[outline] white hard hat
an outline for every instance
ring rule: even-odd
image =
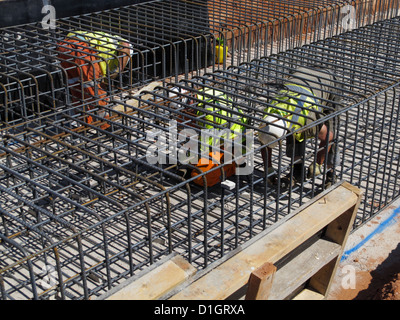
[[[263,123],[260,127],[259,135],[258,136],[259,141],[264,145],[266,145],[272,142],[281,137],[287,132],[286,127],[287,129],[286,121],[282,119],[278,118],[274,116],[268,116],[264,119],[266,123],[266,124]],[[278,145],[278,141],[275,142],[267,147],[273,148]]]

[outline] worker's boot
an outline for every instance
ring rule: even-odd
[[[304,166],[303,162],[299,163],[294,164],[293,169],[293,179],[292,186],[293,186],[298,183],[300,183],[304,181],[305,174],[304,170]]]
[[[324,187],[326,189],[330,187],[336,183],[337,181],[337,177],[333,171],[334,170],[331,170],[327,172]]]

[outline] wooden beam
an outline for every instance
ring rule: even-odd
[[[344,247],[353,225],[361,201],[362,193],[359,189],[347,183],[346,187],[358,196],[358,201],[341,215],[331,222],[325,229],[325,238],[335,242],[339,245],[341,249],[337,259],[326,265],[313,276],[310,279],[309,283],[310,287],[325,296],[329,291],[332,283],[333,275],[335,274],[344,250]]]
[[[197,270],[191,265],[180,255],[174,254],[156,264],[134,277],[109,291],[109,292],[99,298],[99,300],[154,300],[159,298],[163,295],[195,274]]]
[[[360,202],[361,192],[349,184],[344,182],[328,192],[321,195],[297,211],[281,224],[273,230],[268,230],[256,237],[247,246],[238,249],[229,259],[224,259],[218,264],[212,265],[212,270],[202,273],[201,277],[196,278],[177,292],[172,292],[171,300],[220,300],[225,299],[237,292],[246,285],[253,270],[268,262],[274,265],[311,237],[324,230],[327,226],[349,210],[354,214]],[[345,241],[345,237],[335,237],[336,240],[341,238]],[[330,242],[335,244],[335,240]]]
[[[281,268],[276,273],[269,298],[271,300],[281,300],[285,299],[298,289],[299,285],[304,283],[318,272],[322,268],[327,264],[328,264],[338,256],[340,252],[341,246],[335,243],[323,239],[319,239],[306,249],[292,259]]]
[[[309,289],[305,289],[298,294],[298,295],[293,298],[293,300],[323,300],[324,298],[325,297],[321,294],[317,292],[313,291]]]
[[[272,285],[275,272],[277,268],[272,264],[267,262],[259,268],[252,272],[249,280],[248,287],[245,299],[248,300],[267,300],[269,296]]]

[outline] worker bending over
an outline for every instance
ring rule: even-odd
[[[57,49],[59,53],[58,57],[61,61],[61,66],[66,70],[68,77],[68,82],[73,103],[91,102],[87,110],[89,110],[100,107],[97,115],[101,117],[109,118],[109,115],[101,107],[107,105],[106,97],[108,93],[103,89],[105,78],[115,79],[124,69],[130,58],[132,51],[131,46],[128,41],[118,36],[103,32],[71,31],[58,45]],[[90,116],[86,116],[86,122],[90,124],[94,119]],[[105,130],[111,125],[105,124],[100,127]]]
[[[272,148],[278,145],[277,139],[291,132],[296,132],[292,135],[289,135],[286,140],[286,155],[290,157],[294,156],[292,169],[293,177],[289,174],[280,180],[284,189],[294,185],[304,179],[305,172],[304,168],[305,140],[316,137],[320,140],[319,147],[315,161],[308,167],[307,178],[323,173],[325,158],[328,151],[328,168],[333,167],[335,155],[334,147],[332,143],[336,129],[336,119],[332,119],[317,126],[311,126],[313,122],[327,115],[337,108],[335,103],[338,99],[335,88],[335,75],[328,70],[317,68],[307,68],[303,67],[298,69],[283,83],[283,87],[272,99],[270,105],[265,110],[264,123],[260,126],[259,139],[263,145],[271,144],[262,150],[264,165],[270,178],[270,183],[276,183],[277,179],[276,172],[272,165]],[[334,183],[336,178],[331,169],[326,176],[325,189]],[[307,125],[311,125],[308,129],[298,130]]]
[[[170,107],[180,110],[183,114],[191,115],[189,119],[182,115],[179,119],[185,123],[209,132],[211,135],[205,137],[204,141],[198,140],[199,144],[198,146],[200,157],[191,169],[181,170],[186,178],[189,171],[191,177],[197,177],[193,182],[198,185],[203,186],[205,181],[208,187],[214,186],[235,174],[237,165],[232,156],[233,150],[224,150],[224,141],[229,139],[232,143],[237,140],[239,151],[243,151],[245,143],[245,125],[248,121],[245,116],[244,112],[236,105],[226,92],[211,87],[209,88],[201,88],[197,94],[193,94],[193,100],[187,96],[192,94],[188,91],[177,88],[173,88],[168,95],[169,98],[176,97],[177,93],[182,93],[183,95],[180,99],[183,104],[171,101]],[[192,117],[197,117],[198,121],[189,122]],[[217,167],[223,168],[220,170],[211,170]],[[194,105],[196,109],[189,107]],[[203,178],[202,173],[206,173]],[[229,158],[227,155],[229,151]]]

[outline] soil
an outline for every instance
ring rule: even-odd
[[[388,227],[380,233],[376,234],[363,244],[359,249],[352,253],[339,265],[334,282],[332,286],[331,293],[327,296],[328,300],[400,300],[400,214],[398,214]],[[350,247],[368,237],[368,233],[379,225],[385,218],[379,216],[369,222],[367,227],[370,231],[356,232],[348,238],[354,242],[349,244]],[[355,281],[348,283],[346,276],[349,276],[350,272],[355,272]]]
[[[393,279],[393,280],[386,284],[379,290],[377,292],[374,298],[376,300],[400,300],[400,273],[398,273]]]

